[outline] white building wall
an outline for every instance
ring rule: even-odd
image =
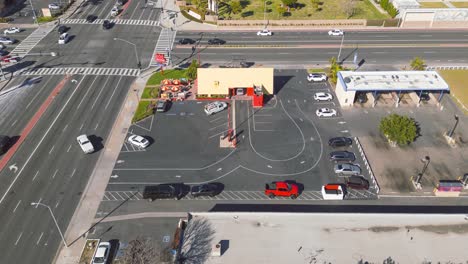
[[[338,79],[335,92],[337,98],[339,102],[342,107],[350,107],[353,105],[355,97],[356,92],[354,91],[345,91],[345,86],[344,88],[342,82]]]

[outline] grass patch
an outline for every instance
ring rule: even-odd
[[[185,78],[187,70],[185,69],[173,69],[171,70],[164,70],[164,74],[160,71],[153,74],[149,79],[146,84],[147,86],[150,85],[159,85],[163,79],[174,79]]]
[[[319,7],[319,11],[314,8],[309,0],[298,0],[298,6],[302,6],[301,8],[291,9],[287,16],[284,16],[277,11],[277,6],[281,5],[281,0],[271,0],[272,4],[267,6],[267,9],[271,10],[271,12],[267,12],[266,17],[267,20],[298,20],[305,19],[303,20],[336,19],[348,19],[347,15],[343,12],[342,3],[344,2],[340,0],[335,0],[321,1],[322,4]],[[263,20],[264,13],[264,0],[251,0],[239,14],[231,14],[232,19],[243,20],[241,19],[252,20]],[[356,14],[349,19],[385,19],[390,17],[386,14],[382,14],[367,0],[358,0],[356,7]],[[250,16],[244,16],[247,12]]]
[[[140,101],[136,111],[132,120],[132,123],[134,123],[143,119],[154,114],[154,110],[151,106],[150,108],[151,101]]]
[[[460,109],[468,116],[468,89],[466,85],[468,82],[468,70],[438,70],[440,74],[449,85],[450,89],[450,95],[456,99],[454,101],[458,104]]]
[[[39,16],[41,17],[37,17],[38,24],[39,23],[45,23],[49,22],[54,21],[58,18],[56,17],[49,17]]]
[[[458,8],[468,8],[468,2],[450,2],[451,4]]]
[[[419,2],[420,6],[420,8],[449,8],[442,2]]]
[[[94,253],[98,245],[99,241],[99,239],[87,239],[86,243],[81,255],[79,263],[91,263],[91,261],[94,255]],[[92,245],[93,246],[88,246],[88,245]]]
[[[307,72],[310,73],[327,73],[327,69],[325,68],[313,68],[311,69],[307,69]]]
[[[144,90],[141,98],[144,99],[153,99],[158,98],[159,91],[159,87],[146,87]]]

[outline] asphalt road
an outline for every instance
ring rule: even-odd
[[[278,32],[270,37],[256,36],[255,32],[178,32],[176,41],[182,38],[190,38],[197,41],[197,49],[192,54],[191,45],[177,45],[173,53],[176,64],[181,64],[199,57],[202,62],[216,65],[228,63],[234,58],[241,58],[259,65],[323,65],[328,63],[331,57],[338,57],[342,38],[329,36],[326,32]],[[463,31],[388,31],[383,32],[373,31],[364,31],[354,32],[350,31],[345,34],[340,59],[352,65],[356,51],[358,62],[364,60],[366,64],[373,64],[388,65],[392,64],[403,65],[408,64],[413,57],[420,56],[429,64],[466,64],[468,60],[468,34]],[[208,46],[207,41],[212,38],[219,38],[226,41],[225,46]]]

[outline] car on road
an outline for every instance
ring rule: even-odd
[[[343,137],[336,137],[329,139],[328,144],[329,146],[334,148],[339,147],[344,147],[351,146],[353,141],[352,140],[351,138]]]
[[[220,188],[218,184],[211,183],[207,183],[207,184],[196,185],[191,187],[190,194],[193,197],[208,196],[213,197],[220,193]]]
[[[356,158],[353,152],[345,151],[334,151],[329,154],[329,158],[331,161],[338,162],[354,162]]]
[[[103,27],[103,29],[110,29],[112,26],[112,22],[110,22],[110,21],[106,19],[107,20],[104,20],[102,25]]]
[[[190,45],[195,43],[196,41],[192,39],[188,38],[181,38],[183,39],[179,39],[178,43],[181,45],[185,45],[190,44]]]
[[[110,252],[110,250],[111,246],[109,242],[100,242],[93,258],[92,264],[105,264],[107,263]]]
[[[97,16],[95,15],[89,15],[86,17],[86,21],[89,23],[93,23],[97,18]]]
[[[57,32],[60,34],[62,34],[68,31],[69,29],[70,28],[64,25],[62,25],[58,27]]]
[[[11,27],[4,30],[4,32],[5,36],[7,34],[12,34],[21,32],[21,29],[17,27]]]
[[[153,201],[157,199],[177,199],[177,200],[181,199],[183,195],[183,191],[181,188],[180,184],[159,184],[161,185],[145,186],[145,187],[142,195],[144,200],[145,199],[151,201]]]
[[[218,38],[212,38],[214,39],[209,39],[208,42],[209,45],[223,45],[227,42],[223,40]]]
[[[116,6],[114,6],[111,10],[111,11],[110,15],[113,16],[117,16],[119,13],[119,8]]]
[[[7,37],[0,37],[0,43],[5,44],[14,44],[16,41],[17,40]]]
[[[262,30],[257,32],[257,36],[272,36],[273,33],[269,30],[265,29]]]
[[[61,8],[59,4],[55,3],[50,3],[52,4],[48,4],[48,8],[51,10],[60,10]]]
[[[352,175],[356,175],[361,174],[361,169],[359,165],[350,163],[345,163],[341,164],[336,164],[334,167],[334,169],[335,173],[340,174]]]
[[[2,57],[1,60],[2,62],[7,63],[16,63],[20,61],[20,58],[18,57],[13,57],[9,55]]]
[[[126,0],[117,0],[116,5],[121,6],[125,4],[126,2]]]
[[[347,187],[352,189],[367,190],[369,189],[369,181],[364,178],[365,177],[359,176],[353,176],[345,178],[345,183]]]
[[[328,35],[331,36],[343,36],[344,34],[344,32],[342,30],[338,29],[333,29],[329,31],[328,30]]]
[[[333,117],[337,115],[337,113],[335,109],[325,108],[321,108],[316,110],[316,115],[319,117]]]
[[[321,92],[319,92],[314,94],[314,100],[319,101],[330,101],[334,98],[333,97],[330,93]]]
[[[143,149],[147,147],[148,147],[149,143],[150,143],[147,139],[141,136],[137,135],[132,135],[128,137],[127,141],[131,144],[139,148]]]
[[[64,33],[60,35],[58,42],[58,44],[65,44],[69,41],[70,37],[68,33]]]
[[[326,74],[320,73],[311,73],[307,75],[307,80],[310,82],[322,82],[327,80],[327,78]]]
[[[85,134],[84,134],[77,137],[77,141],[84,153],[88,154],[94,152],[94,148],[87,135]]]
[[[296,199],[299,195],[299,188],[298,184],[292,182],[280,181],[278,182],[274,182],[265,185],[265,190],[264,192],[268,197],[273,198],[277,196],[285,197],[289,197],[292,199]]]
[[[205,104],[204,110],[207,115],[211,115],[220,112],[228,107],[227,103],[226,102],[217,101],[210,103],[206,105]]]
[[[6,153],[10,146],[11,141],[10,137],[4,135],[0,135],[0,155],[4,155],[2,154]]]

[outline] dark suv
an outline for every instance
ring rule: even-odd
[[[331,138],[328,143],[330,147],[344,147],[352,145],[352,140],[351,138],[343,137],[334,137],[336,138]]]
[[[331,161],[338,162],[342,161],[343,162],[352,162],[356,160],[354,153],[346,151],[333,151],[335,152],[331,152],[329,157]]]
[[[153,201],[157,199],[176,199],[178,200],[182,198],[183,194],[183,192],[181,188],[176,184],[161,184],[159,185],[149,186],[145,186],[144,190],[143,191],[143,199],[147,199],[151,201]]]
[[[364,178],[360,176],[351,176],[353,177],[349,177],[345,178],[345,183],[348,188],[364,190],[368,190],[369,188],[369,181]]]

